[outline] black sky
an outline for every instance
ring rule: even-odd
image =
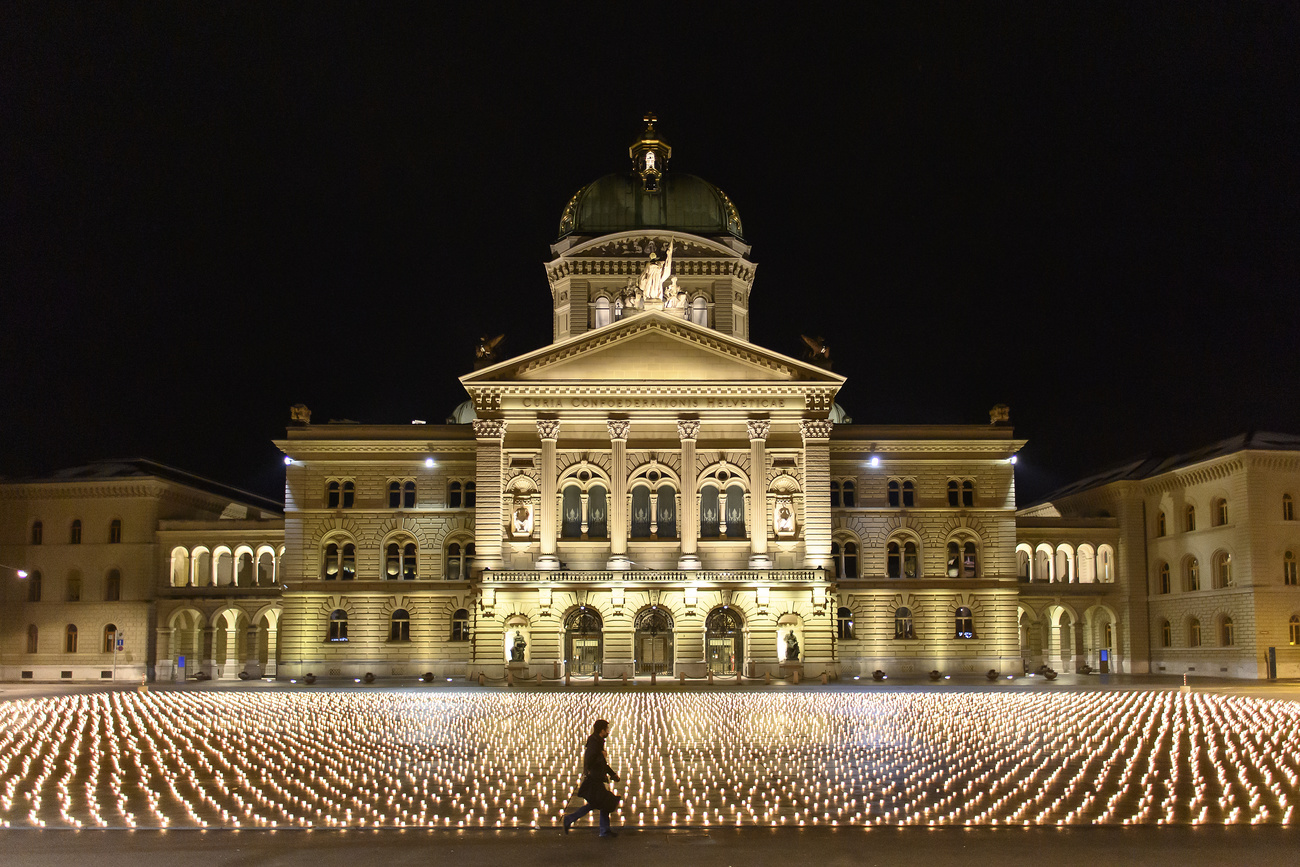
[[[1295,4],[905,4],[547,4],[524,16],[522,5],[8,3],[0,8],[0,290],[4,297],[0,475],[23,476],[95,459],[144,455],[279,498],[283,471],[271,439],[283,432],[290,403],[308,403],[316,420],[441,421],[458,401],[477,335],[506,332],[508,355],[550,342],[549,298],[542,271],[564,202],[584,183],[627,166],[627,149],[651,109],[674,152],[671,169],[702,175],[735,201],[759,266],[751,315],[754,342],[799,355],[799,332],[825,335],[847,384],[840,401],[860,423],[984,423],[994,402],[1009,403],[1018,434],[1030,440],[1018,469],[1022,504],[1082,474],[1143,452],[1183,449],[1254,427],[1300,433],[1300,23]]]

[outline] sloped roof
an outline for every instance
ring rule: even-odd
[[[44,483],[106,481],[140,478],[156,478],[197,489],[221,498],[233,500],[278,515],[283,513],[283,504],[251,492],[208,479],[204,477],[145,458],[106,460],[58,470],[46,476],[6,480],[12,483]]]
[[[1024,508],[1029,508],[1119,481],[1132,481],[1150,478],[1172,471],[1246,450],[1281,451],[1300,451],[1300,436],[1289,434],[1261,431],[1250,431],[1224,439],[1198,449],[1166,456],[1148,455],[1131,460],[1064,486]]]

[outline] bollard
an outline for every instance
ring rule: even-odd
[[[820,678],[821,685],[826,685],[828,682],[828,677],[827,672],[823,671]]]
[[[479,686],[485,686],[485,676],[483,672],[479,672],[477,680]]]
[[[652,669],[650,682],[653,687],[656,683],[656,674]]]
[[[709,686],[713,685],[714,676],[712,670],[710,669],[707,676]]]
[[[627,686],[627,674],[624,670],[621,675],[621,682],[623,686]]]
[[[686,676],[684,671],[680,671],[678,677],[679,685],[684,686],[686,681]]]
[[[798,685],[800,681],[800,673],[796,670],[792,672],[792,680],[793,684]]]
[[[506,676],[507,687],[513,687],[514,683],[513,673],[507,669]]]
[[[538,672],[536,676],[536,682],[539,686],[543,684],[543,677],[541,673],[542,672]]]
[[[593,686],[599,686],[600,675],[598,671],[593,672]]]
[[[564,674],[564,683],[566,687],[571,685],[571,675],[567,667]]]

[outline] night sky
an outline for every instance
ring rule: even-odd
[[[543,271],[564,204],[581,185],[628,166],[627,150],[651,110],[675,153],[669,170],[700,174],[734,200],[759,267],[750,315],[754,342],[799,356],[801,332],[825,337],[846,384],[839,400],[858,423],[987,423],[992,404],[1009,403],[1017,434],[1030,440],[1017,469],[1022,505],[1072,479],[1142,453],[1186,449],[1251,428],[1300,433],[1300,22],[1296,4],[779,4],[430,5],[9,3],[0,7],[0,284],[3,309],[0,475],[25,476],[98,459],[147,456],[279,499],[284,470],[271,439],[283,433],[291,403],[307,403],[315,421],[441,422],[461,399],[477,336],[505,332],[507,356],[550,342],[550,304]]]

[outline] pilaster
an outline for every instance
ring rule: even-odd
[[[535,422],[541,443],[540,492],[542,505],[540,519],[540,554],[535,564],[538,570],[555,570],[559,568],[559,561],[556,555],[558,534],[557,521],[557,493],[556,446],[561,422],[554,419],[540,419]]]
[[[476,573],[485,568],[492,569],[502,567],[502,481],[503,441],[506,425],[503,420],[477,419],[471,423],[477,443],[476,466],[475,555],[471,563],[471,572]]]
[[[805,568],[831,568],[832,521],[830,499],[829,439],[833,425],[829,420],[802,420],[801,427],[804,449],[804,518]]]

